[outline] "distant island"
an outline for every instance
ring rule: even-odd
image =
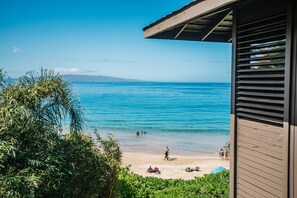
[[[63,79],[69,82],[141,82],[141,80],[132,79],[128,79],[113,77],[98,75],[72,75],[68,74],[66,75],[61,75]]]
[[[65,80],[69,82],[144,82],[141,80],[132,79],[128,79],[113,77],[98,75],[79,75],[69,74],[61,75],[61,77]],[[16,78],[6,77],[5,80],[6,82],[11,83],[16,81],[18,79]]]

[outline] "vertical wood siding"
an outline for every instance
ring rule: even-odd
[[[284,128],[247,120],[238,118],[237,121],[237,178],[237,193],[238,197],[283,197],[284,170],[283,167],[284,161],[283,144]]]

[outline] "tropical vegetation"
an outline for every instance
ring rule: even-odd
[[[173,179],[163,179],[151,177],[144,177],[130,172],[128,168],[120,170],[118,178],[118,183],[117,187],[119,192],[118,197],[125,198],[146,198],[150,197],[155,198],[217,198],[225,198],[229,197],[229,171],[224,171],[216,174],[212,174],[206,175],[202,177],[197,177],[191,180]]]
[[[55,75],[52,71],[42,70],[38,73],[29,73],[15,82],[10,84],[5,83],[2,69],[0,72],[0,84],[1,88],[0,95],[0,197],[114,197],[117,171],[119,167],[121,156],[117,142],[111,137],[105,140],[101,138],[97,135],[96,139],[82,133],[83,125],[83,115],[79,101],[73,95],[69,84],[62,79],[59,75]],[[69,124],[70,133],[62,133],[62,125],[64,122]]]
[[[196,178],[192,180],[161,179],[149,177],[143,177],[129,171],[129,168],[120,168],[121,162],[121,154],[118,143],[111,135],[103,140],[95,131],[93,136],[83,133],[84,118],[80,103],[73,94],[71,86],[58,75],[49,70],[42,69],[38,72],[30,72],[13,83],[6,83],[4,73],[0,68],[0,197],[110,197],[132,198],[141,197],[216,197],[228,197],[229,175],[227,171],[217,174],[207,175],[201,178]],[[69,132],[65,133],[62,127],[68,125]]]

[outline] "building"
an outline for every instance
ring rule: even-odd
[[[144,28],[145,38],[182,40],[232,43],[232,72],[231,127],[231,142],[230,197],[284,197],[297,198],[297,93],[296,89],[297,71],[296,67],[297,51],[297,2],[292,0],[197,0],[166,16]]]

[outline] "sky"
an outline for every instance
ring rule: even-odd
[[[3,68],[9,77],[19,77],[29,71],[33,71],[43,68],[52,69],[61,74],[72,74],[101,75],[149,81],[184,82],[230,82],[231,58],[231,44],[203,42],[179,41],[151,39],[144,39],[142,28],[190,2],[190,0],[80,0],[0,0],[0,68]]]

